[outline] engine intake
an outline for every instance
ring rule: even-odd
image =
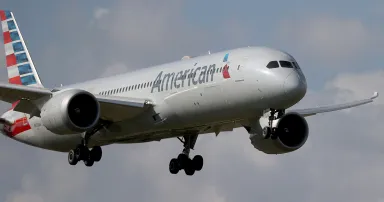
[[[60,91],[55,93],[53,97],[47,102],[43,105],[41,112],[41,117],[43,125],[49,130],[57,134],[67,134],[80,133],[92,128],[96,125],[100,117],[100,110],[99,103],[93,94],[83,90],[75,89],[69,89],[71,90]]]
[[[277,138],[282,145],[283,146],[287,148],[292,149],[300,148],[306,141],[308,137],[308,125],[305,119],[305,118],[298,114],[294,113],[288,113],[279,119],[276,125],[276,132]]]
[[[265,137],[263,133],[262,128],[268,127],[268,118],[264,117],[260,118],[258,126],[259,130],[254,131],[257,133],[250,133],[250,138],[252,143],[255,148],[265,153],[270,154],[279,154],[291,152],[296,150],[300,148],[304,145],[307,140],[309,131],[307,122],[304,117],[296,113],[287,113],[280,118],[272,122],[272,126],[275,130],[274,134],[270,137]]]

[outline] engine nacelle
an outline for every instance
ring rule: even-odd
[[[62,135],[78,133],[82,133],[89,129],[93,128],[97,123],[99,119],[100,115],[100,108],[99,103],[93,94],[83,90],[77,89],[71,89],[67,90],[61,91],[55,93],[51,99],[46,102],[43,106],[41,110],[41,119],[44,126],[49,130],[54,133]]]
[[[265,153],[270,154],[279,154],[291,152],[296,150],[300,148],[304,145],[307,140],[309,131],[307,122],[304,117],[296,113],[287,113],[280,118],[276,120],[274,120],[272,125],[275,130],[275,134],[271,137],[266,138],[263,134],[262,129],[268,125],[268,118],[264,117],[260,118],[259,123],[260,121],[259,129],[256,135],[251,135],[250,139],[255,148]]]

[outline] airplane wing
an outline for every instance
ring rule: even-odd
[[[370,98],[354,101],[346,103],[333,105],[317,107],[313,108],[301,109],[291,110],[287,110],[287,114],[289,112],[294,112],[299,114],[305,117],[315,115],[319,113],[321,113],[335,111],[350,108],[365,104],[372,102],[373,102],[373,100],[379,96],[378,92],[375,92]]]
[[[95,95],[100,104],[101,116],[102,119],[111,121],[115,122],[131,118],[138,115],[153,105],[153,104],[150,100],[138,98],[133,98],[114,96]]]
[[[101,114],[101,119],[108,120],[114,122],[120,121],[129,118],[133,117],[139,114],[149,107],[153,105],[149,100],[136,98],[132,98],[113,96],[94,95],[99,102],[100,106]],[[31,101],[35,101],[44,98],[50,98],[53,94],[50,90],[46,88],[42,88],[19,85],[11,84],[6,84],[0,83],[0,100],[5,102],[12,103],[19,102],[13,110],[17,111],[30,114],[34,109],[35,105],[33,105]]]

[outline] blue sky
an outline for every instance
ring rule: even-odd
[[[0,7],[13,11],[44,86],[52,87],[120,73],[181,59],[185,55],[198,55],[245,46],[268,46],[286,51],[297,59],[307,78],[309,89],[307,95],[298,107],[335,103],[370,96],[373,91],[384,92],[384,69],[381,63],[384,41],[384,3],[380,1],[298,1],[226,1],[138,0],[86,1],[33,1],[3,0]],[[90,169],[83,166],[71,167],[67,164],[66,155],[30,147],[4,137],[0,137],[0,170],[4,171],[0,176],[0,200],[5,202],[78,201],[130,200],[135,201],[275,201],[383,201],[384,195],[381,189],[384,185],[384,162],[380,161],[384,150],[382,115],[384,111],[384,102],[379,98],[376,103],[351,110],[320,115],[308,118],[310,133],[309,141],[298,151],[285,155],[270,156],[257,151],[250,143],[246,132],[242,128],[216,137],[209,135],[199,138],[195,153],[204,155],[205,161],[204,170],[191,178],[183,175],[171,176],[168,172],[168,162],[181,151],[181,144],[176,140],[134,145],[113,145],[104,148],[103,161]],[[7,83],[4,56],[0,56],[0,65],[4,67],[0,80]],[[9,105],[1,104],[4,109]]]

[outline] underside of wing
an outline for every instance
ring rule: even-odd
[[[360,100],[350,102],[346,103],[319,107],[303,109],[289,110],[286,112],[294,112],[299,114],[303,116],[311,116],[319,113],[323,113],[328,112],[340,110],[354,107],[372,102],[373,102],[374,99],[378,97],[379,93],[375,92],[372,97]]]
[[[100,106],[101,118],[105,120],[110,120],[108,121],[116,122],[132,118],[138,115],[153,105],[151,101],[147,99],[133,98],[113,96],[109,96],[95,95],[97,100],[99,101]]]
[[[40,116],[40,110],[46,102],[50,101],[60,104],[63,99],[69,99],[77,93],[68,93],[68,91],[79,91],[75,89],[53,90],[53,93],[50,89],[11,84],[0,84],[0,100],[10,103],[16,103],[13,110],[25,113],[32,114],[35,116]],[[94,95],[100,106],[100,119],[116,122],[135,117],[154,104],[151,101],[147,99],[123,97],[117,96],[112,96]],[[62,95],[65,91],[66,95]]]

